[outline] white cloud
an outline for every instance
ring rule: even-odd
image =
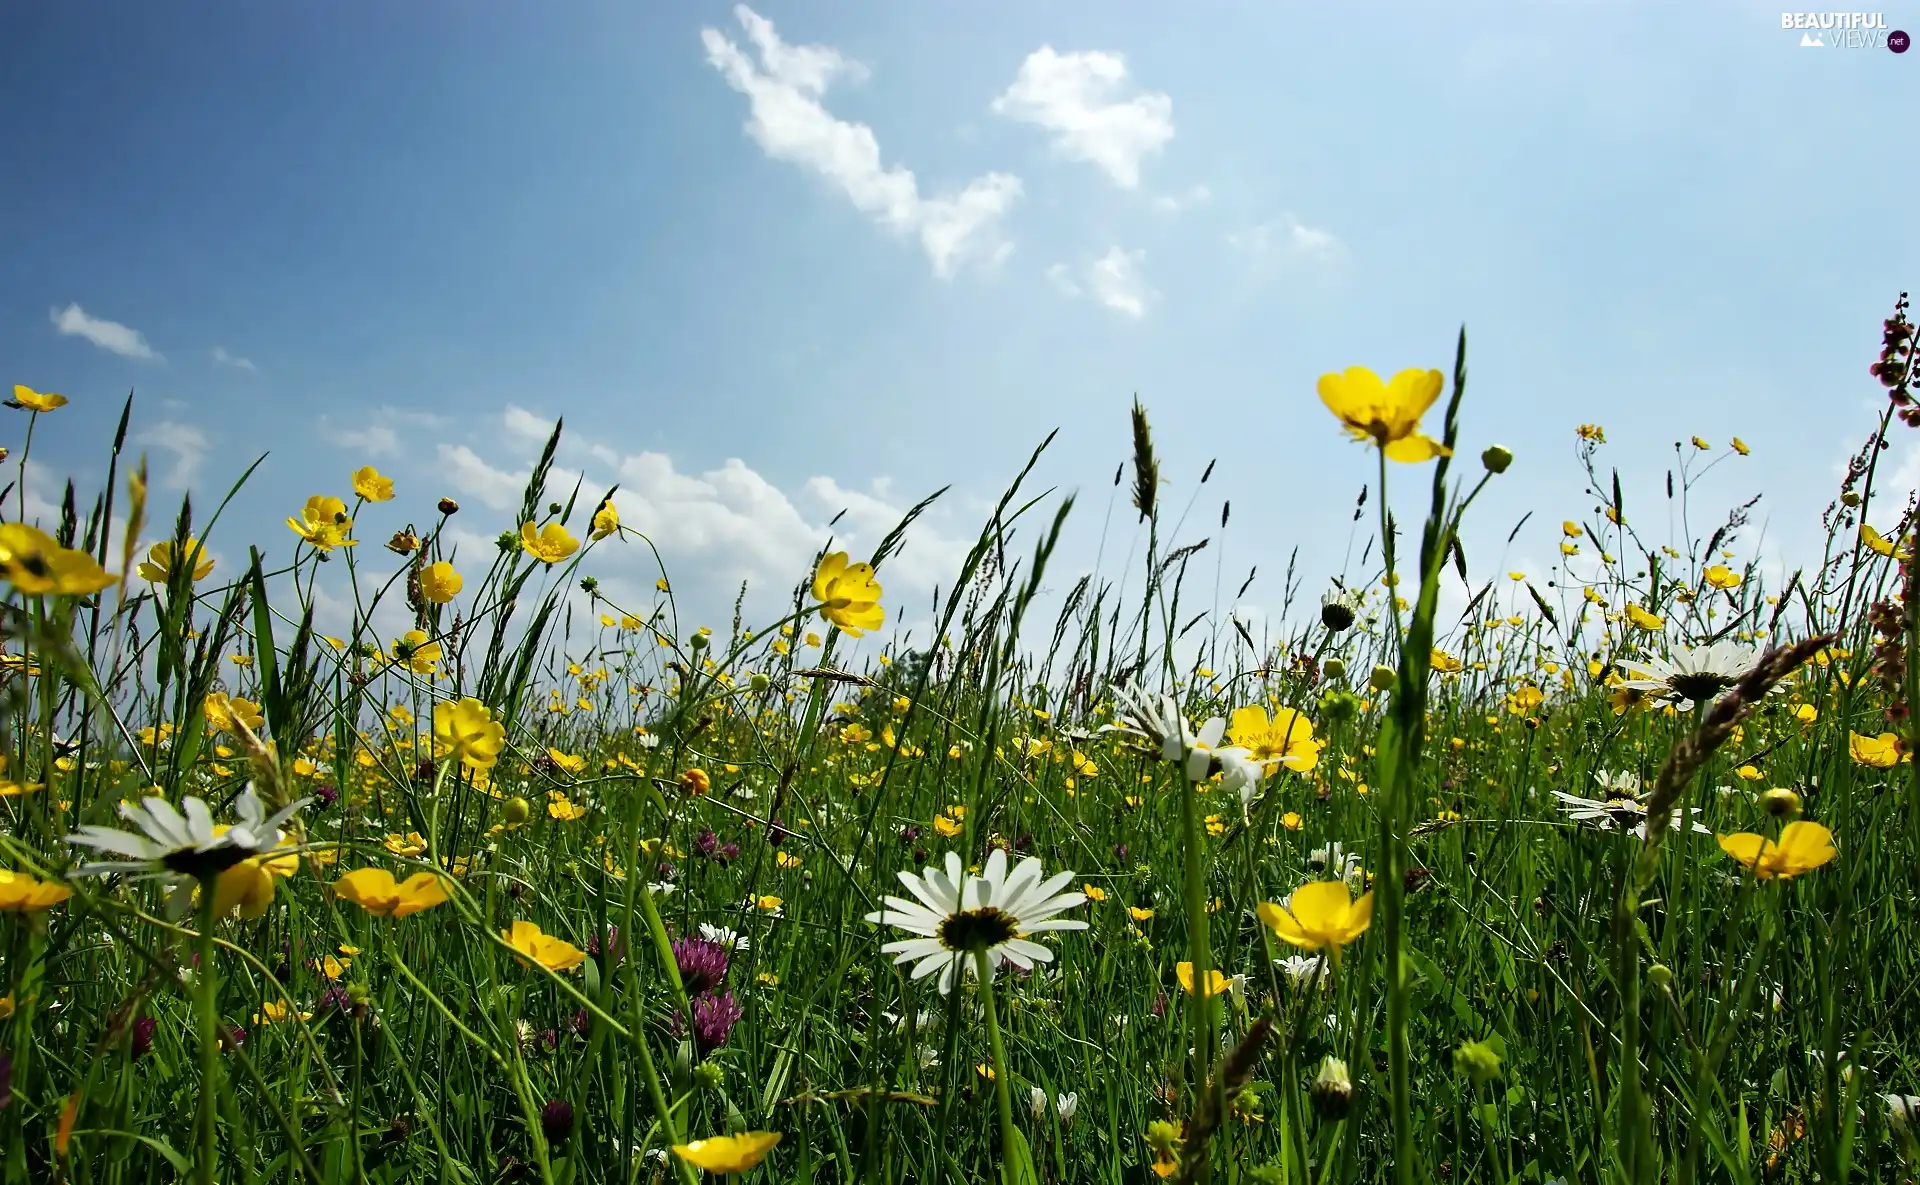
[[[1212,194],[1210,187],[1204,184],[1195,184],[1180,194],[1164,194],[1155,198],[1153,204],[1156,209],[1168,213],[1177,213],[1206,204],[1211,200]]]
[[[441,443],[438,447],[439,473],[457,492],[475,498],[492,510],[503,511],[520,504],[527,480],[527,473],[516,474],[495,468],[466,445]]]
[[[257,365],[247,358],[234,355],[223,347],[216,346],[211,353],[212,359],[216,364],[247,372],[257,372]]]
[[[137,443],[159,449],[171,455],[174,463],[162,480],[167,485],[181,487],[188,485],[197,474],[199,467],[209,450],[209,442],[203,431],[194,426],[173,421],[160,421],[139,432],[134,438]]]
[[[322,416],[319,426],[323,435],[336,446],[357,452],[369,459],[398,456],[401,452],[403,428],[410,436],[417,436],[421,431],[442,428],[447,422],[445,417],[426,412],[383,406],[353,423],[346,425],[336,425],[327,417]]]
[[[543,446],[552,433],[555,421],[540,416],[515,405],[509,405],[503,415],[503,424],[509,434],[519,440]]]
[[[938,277],[950,278],[959,262],[974,255],[996,263],[1009,249],[996,235],[997,223],[1023,191],[1019,178],[995,171],[973,179],[955,197],[922,197],[914,172],[900,166],[883,167],[876,137],[867,125],[836,119],[819,101],[830,83],[839,77],[864,78],[865,68],[830,46],[792,46],[781,40],[770,22],[742,4],[734,12],[758,54],[758,63],[718,29],[702,28],[701,35],[708,60],[733,89],[749,97],[751,114],[745,129],[769,156],[812,170],[842,190],[857,209],[894,233],[917,235]]]
[[[1139,271],[1145,256],[1143,248],[1131,251],[1115,246],[1089,267],[1087,275],[1088,283],[1095,299],[1110,309],[1137,319],[1145,315],[1148,302],[1153,294]]]
[[[152,349],[139,332],[125,325],[89,315],[76,303],[71,303],[64,309],[50,309],[49,315],[52,323],[61,334],[81,337],[101,348],[124,357],[147,361],[164,361],[163,357]]]
[[[1143,317],[1156,294],[1145,281],[1140,268],[1145,256],[1145,249],[1127,250],[1115,245],[1104,255],[1078,271],[1064,263],[1056,263],[1047,269],[1046,275],[1055,288],[1069,299],[1088,294],[1107,308],[1136,319]]]
[[[1328,231],[1306,225],[1289,212],[1275,221],[1256,225],[1244,231],[1229,233],[1225,239],[1228,246],[1251,257],[1330,260],[1344,256],[1344,247],[1338,238]]]
[[[1039,126],[1053,133],[1052,143],[1057,154],[1097,166],[1122,188],[1137,188],[1142,158],[1161,149],[1174,135],[1171,98],[1163,92],[1146,91],[1124,99],[1118,97],[1128,79],[1126,60],[1123,54],[1093,51],[1062,54],[1045,45],[1028,56],[1011,86],[993,101],[992,108],[998,114]]]

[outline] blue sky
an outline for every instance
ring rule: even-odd
[[[717,599],[739,579],[787,586],[837,510],[856,551],[924,491],[955,486],[896,569],[903,595],[925,599],[1006,479],[1047,430],[1063,429],[1039,479],[1083,494],[1068,564],[1091,565],[1134,392],[1152,411],[1174,507],[1186,505],[1208,460],[1220,461],[1193,514],[1203,534],[1231,498],[1227,584],[1257,562],[1265,574],[1248,601],[1270,607],[1295,544],[1312,589],[1342,562],[1352,498],[1372,468],[1314,399],[1315,377],[1350,365],[1447,367],[1459,324],[1472,335],[1465,441],[1508,443],[1520,458],[1475,526],[1487,570],[1519,513],[1540,512],[1502,562],[1545,567],[1561,519],[1590,508],[1571,465],[1575,424],[1602,422],[1633,499],[1652,507],[1676,438],[1743,436],[1754,456],[1717,469],[1704,495],[1716,507],[1757,493],[1776,555],[1811,559],[1839,464],[1870,427],[1879,395],[1867,373],[1892,296],[1920,276],[1909,211],[1920,172],[1901,138],[1920,53],[1801,46],[1776,9],[1736,3],[1495,5],[794,4],[757,5],[91,3],[0,7],[0,223],[11,231],[0,282],[0,347],[8,379],[72,398],[36,435],[37,473],[97,485],[119,400],[136,391],[136,433],[164,479],[206,501],[260,452],[272,453],[213,544],[236,558],[252,540],[290,554],[284,515],[370,461],[398,479],[402,498],[362,518],[370,541],[455,495],[473,545],[500,530],[546,423],[567,417],[562,466],[601,487],[620,480],[625,518],[652,531],[679,579]],[[630,555],[604,564],[617,588],[652,582]],[[1913,485],[1920,454],[1901,441],[1892,457]]]

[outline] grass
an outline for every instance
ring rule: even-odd
[[[70,890],[64,901],[4,912],[5,1175],[11,1181],[693,1181],[700,1170],[669,1146],[751,1130],[782,1135],[750,1180],[810,1182],[1914,1181],[1915,1130],[1883,1096],[1920,1093],[1914,912],[1920,897],[1920,786],[1911,764],[1854,739],[1891,733],[1909,748],[1916,628],[1902,543],[1861,535],[1896,397],[1826,515],[1828,553],[1777,589],[1734,559],[1743,511],[1708,535],[1654,542],[1601,462],[1604,432],[1583,427],[1574,447],[1591,480],[1592,512],[1569,519],[1553,583],[1476,570],[1456,534],[1505,465],[1458,440],[1464,337],[1439,430],[1453,457],[1376,467],[1374,528],[1326,611],[1288,576],[1289,614],[1263,636],[1211,610],[1193,542],[1164,517],[1150,422],[1136,406],[1131,506],[1108,506],[1110,532],[1138,517],[1143,552],[1043,597],[1074,503],[1013,480],[923,627],[859,649],[824,615],[805,572],[784,619],[709,634],[680,619],[668,582],[644,604],[613,604],[591,578],[602,549],[651,546],[596,516],[597,491],[547,489],[558,429],[495,553],[451,555],[447,508],[389,565],[372,553],[408,514],[362,497],[318,518],[360,546],[257,546],[246,571],[131,573],[147,512],[144,473],[113,477],[90,508],[71,500],[49,534],[103,571],[99,591],[33,594],[33,544],[7,541],[7,600],[5,865]],[[956,852],[975,867],[996,847],[1073,873],[1078,929],[1040,935],[1052,963],[966,979],[948,996],[880,950],[901,932],[865,921],[897,879]],[[146,794],[204,799],[224,821],[249,782],[270,807],[305,797],[276,874],[247,863],[269,895],[222,914],[225,871],[198,868],[199,907],[154,879],[82,876],[67,834]],[[1160,745],[1116,730],[1116,687],[1170,694],[1190,726],[1249,707],[1298,709],[1314,726],[1315,759],[1269,772],[1249,807],[1233,787],[1231,754],[1189,772]],[[1255,910],[1329,878],[1371,895],[1373,922],[1345,945],[1297,954]],[[1624,662],[1714,640],[1755,648],[1696,708],[1623,688]],[[1790,878],[1760,878],[1690,826],[1663,826],[1678,809],[1717,833],[1778,835],[1796,812],[1830,830],[1838,857]],[[439,900],[409,917],[377,916],[330,887],[366,867],[435,875]],[[1631,776],[1651,827],[1622,803],[1577,819],[1552,792],[1603,799],[1601,774]],[[1380,486],[1429,485],[1429,514],[1410,537],[1386,513]],[[314,622],[319,581],[351,591],[352,620],[330,639]],[[1679,445],[1672,516],[1721,453]],[[219,527],[183,504],[167,534],[176,558]],[[562,556],[522,542],[520,524],[564,523],[580,546]],[[501,937],[518,920],[560,940],[541,965]],[[1231,988],[1197,998],[1178,986],[1177,963],[1230,976]],[[470,696],[503,731],[451,729],[451,704]],[[740,938],[717,975],[702,925]],[[883,588],[906,522],[870,556]],[[1470,590],[1464,613],[1440,613],[1449,572]],[[399,616],[420,632],[396,643],[369,624]],[[444,560],[464,578],[453,593],[426,566]]]

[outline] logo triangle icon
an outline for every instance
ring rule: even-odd
[[[1824,47],[1824,43],[1820,36],[1812,32],[1808,32],[1803,35],[1803,40],[1799,43],[1801,47]]]

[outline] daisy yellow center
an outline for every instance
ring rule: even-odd
[[[938,932],[939,941],[950,950],[963,951],[986,950],[1017,937],[1018,927],[1013,916],[994,906],[953,913],[941,922]]]

